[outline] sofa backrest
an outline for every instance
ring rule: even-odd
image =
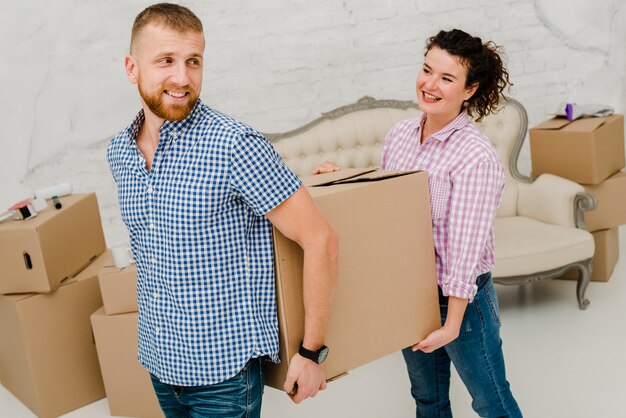
[[[344,106],[324,114],[319,118],[301,127],[288,132],[275,134],[266,134],[287,165],[299,176],[307,175],[324,160],[334,161],[344,168],[355,168],[374,167],[379,165],[382,144],[388,131],[400,120],[418,117],[420,113],[417,104],[409,101],[379,100],[366,96],[354,104]],[[514,100],[508,100],[498,113],[487,116],[477,125],[491,141],[503,161],[507,175],[507,185],[496,217],[515,216],[517,213],[518,181],[524,181],[524,177],[517,171],[517,160],[527,129],[527,118],[525,110],[521,104]]]
[[[319,118],[301,127],[288,132],[277,134],[266,134],[287,165],[299,176],[310,174],[313,169],[325,160],[335,161],[343,168],[360,168],[375,167],[379,165],[382,144],[389,130],[400,120],[417,117],[420,113],[415,103],[408,101],[378,100],[365,96],[356,103],[325,113]]]
[[[526,135],[528,122],[526,111],[520,103],[512,99],[505,102],[499,112],[486,117],[477,125],[490,140],[498,153],[504,165],[507,176],[507,183],[496,217],[516,216],[518,212],[517,208],[519,191],[519,182],[531,181],[519,173],[517,163],[522,144]]]

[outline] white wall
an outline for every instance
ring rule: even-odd
[[[567,99],[582,103],[605,103],[623,113],[626,106],[626,64],[623,47],[626,42],[626,8],[621,0],[478,0],[471,2],[456,0],[324,0],[310,1],[248,0],[212,1],[184,1],[203,19],[207,39],[205,79],[202,98],[209,104],[266,132],[289,130],[312,119],[322,112],[354,101],[366,94],[379,98],[414,99],[414,81],[422,58],[425,39],[440,29],[458,27],[504,46],[514,87],[512,93],[528,110],[531,125],[538,123]],[[112,181],[104,158],[107,140],[130,122],[139,107],[136,91],[125,79],[123,61],[134,16],[149,3],[145,1],[79,0],[0,1],[0,39],[2,92],[0,96],[0,209],[28,196],[33,190],[67,180],[79,191],[97,191],[108,243],[128,239],[120,218]],[[297,409],[299,416],[409,416],[412,410],[400,358],[396,354],[335,383],[327,394]],[[292,416],[296,413],[280,393],[268,390],[264,416]],[[522,170],[529,172],[528,150],[524,150]],[[338,408],[355,413],[346,415],[338,412]]]
[[[207,42],[203,100],[265,132],[289,130],[318,116],[322,112],[354,101],[366,94],[379,98],[414,99],[414,80],[422,58],[425,38],[442,28],[458,27],[504,46],[514,87],[511,93],[527,107],[531,125],[539,122],[566,100],[606,103],[623,112],[626,99],[626,65],[623,48],[626,38],[626,9],[620,0],[546,0],[528,1],[496,0],[384,1],[376,0],[208,1],[195,0],[183,2],[197,13],[205,23]],[[107,140],[130,122],[139,106],[135,87],[126,82],[122,61],[128,46],[130,28],[135,15],[150,2],[141,1],[66,0],[27,2],[2,1],[0,17],[0,45],[3,56],[0,74],[3,85],[0,97],[0,175],[3,181],[0,196],[0,208],[6,207],[39,188],[69,180],[77,191],[97,190],[108,243],[128,239],[119,216],[113,187],[104,157]],[[522,171],[530,171],[527,148],[523,154]]]

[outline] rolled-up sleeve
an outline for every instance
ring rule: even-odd
[[[479,260],[484,256],[486,242],[493,230],[493,221],[506,180],[501,165],[496,161],[484,160],[472,166],[465,169],[451,178],[452,186],[449,217],[446,264],[444,267],[446,271],[445,280],[442,284],[442,291],[444,295],[467,299],[472,301],[477,292],[476,277]]]

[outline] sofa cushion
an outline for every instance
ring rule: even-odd
[[[548,224],[523,216],[497,218],[495,222],[496,263],[492,273],[494,277],[506,277],[531,274],[551,270],[575,262],[591,258],[594,253],[594,241],[592,235],[587,231],[574,228]]]

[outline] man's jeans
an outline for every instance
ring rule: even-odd
[[[403,352],[411,384],[411,391],[416,403],[416,417],[439,418],[452,417],[449,396],[450,373],[451,360],[473,399],[472,407],[479,416],[491,418],[500,417],[522,417],[521,412],[511,392],[505,373],[505,367],[500,336],[500,322],[497,298],[490,272],[478,277],[478,292],[473,302],[468,304],[463,320],[459,336],[456,340],[429,354],[419,351],[413,353],[409,346]],[[439,292],[442,324],[446,319],[448,298],[444,296]]]
[[[152,382],[157,398],[166,418],[259,418],[264,385],[262,370],[262,359],[256,358],[250,360],[242,370],[234,377],[226,381],[212,385],[192,387],[186,387],[166,384],[159,381],[155,376],[151,375]]]

